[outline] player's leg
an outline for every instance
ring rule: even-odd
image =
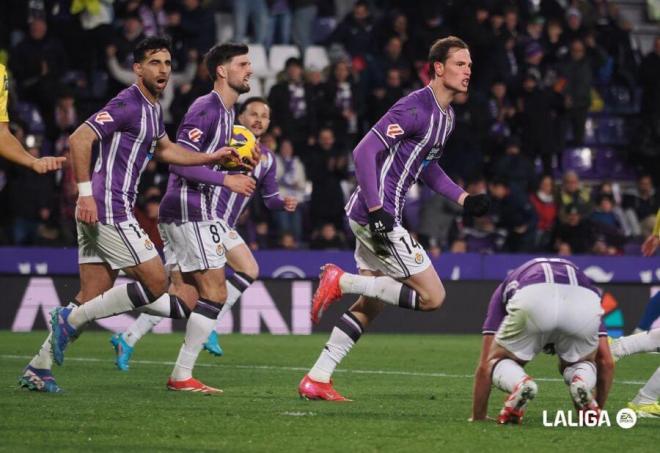
[[[555,350],[561,361],[561,369],[565,382],[568,386],[571,397],[577,409],[584,411],[588,410],[599,411],[599,406],[595,398],[595,390],[597,382],[597,367],[595,361],[598,350],[599,340],[598,332],[601,320],[602,309],[600,305],[600,297],[594,292],[584,287],[568,285],[556,285],[555,290],[558,296],[558,310],[557,333],[555,337]]]
[[[617,360],[630,355],[643,352],[660,352],[660,328],[658,328],[619,338],[612,343],[611,349],[614,359]]]
[[[633,400],[628,405],[628,407],[636,411],[638,416],[646,418],[660,418],[660,406],[659,402],[660,398],[660,366],[654,373],[649,380],[639,391]]]
[[[204,343],[215,326],[217,317],[226,299],[227,295],[225,284],[224,267],[211,268],[190,273],[195,282],[196,287],[199,294],[199,299],[188,320],[184,342],[181,348],[173,370],[167,385],[171,390],[193,391],[207,393],[221,393],[222,391],[205,385],[192,377],[192,370]]]
[[[660,292],[658,292],[650,299],[646,306],[643,314],[638,325],[638,329],[645,331],[650,330],[652,326],[660,317]]]
[[[335,390],[332,385],[332,375],[339,364],[350,351],[360,338],[368,324],[373,321],[384,308],[384,304],[380,300],[360,296],[356,302],[344,313],[335,326],[318,359],[308,373],[299,384],[299,393],[301,397],[308,399],[317,399],[335,401],[348,401]],[[359,274],[366,276],[372,276],[383,275],[378,272],[363,270]]]
[[[350,222],[357,239],[355,256],[359,269],[374,269],[383,272],[382,276],[371,276],[354,274],[345,272],[335,265],[331,264],[324,266],[318,288],[314,296],[312,311],[312,319],[316,323],[328,306],[345,294],[355,294],[378,300],[390,305],[413,310],[434,310],[442,304],[445,296],[445,290],[426,253],[405,229],[399,226],[389,233],[387,241],[372,237],[367,227]]]
[[[56,383],[51,371],[53,362],[52,345],[52,333],[50,333],[42,344],[39,351],[32,359],[25,369],[19,381],[19,385],[34,391],[59,392],[60,388]],[[112,287],[117,274],[105,263],[89,263],[80,263],[79,268],[81,288],[75,299],[68,304],[69,309],[82,304]]]

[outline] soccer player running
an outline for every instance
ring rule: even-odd
[[[9,127],[9,117],[7,108],[8,100],[8,79],[6,69],[4,65],[0,64],[0,157],[24,166],[30,168],[38,174],[42,174],[60,169],[66,159],[65,157],[53,157],[49,156],[38,158],[32,156],[12,134]]]
[[[602,323],[601,293],[572,261],[556,258],[539,258],[528,261],[509,274],[492,294],[483,328],[483,342],[479,365],[476,371],[473,394],[472,420],[486,420],[491,384],[508,394],[496,422],[502,424],[521,424],[529,401],[537,395],[538,387],[533,378],[526,374],[523,367],[541,351],[547,348],[558,354],[561,372],[575,406],[578,410],[598,412],[605,405],[613,377],[613,362],[607,341],[607,331]]]
[[[216,211],[217,227],[216,231],[224,248],[227,262],[235,273],[227,279],[227,298],[217,318],[218,324],[252,282],[258,277],[259,269],[253,254],[235,229],[235,224],[252,198],[220,188],[216,188],[219,194]],[[252,173],[265,204],[271,210],[285,210],[292,213],[297,208],[297,199],[293,197],[280,198],[276,178],[276,162],[271,151],[257,140],[267,131],[270,123],[270,109],[265,99],[254,97],[246,100],[240,107],[238,118],[239,122],[250,130],[256,137],[260,158]],[[112,340],[117,354],[116,364],[119,369],[124,371],[128,370],[128,364],[136,343],[157,324],[162,321],[162,317],[142,313],[126,332],[115,335]],[[167,265],[171,268],[171,292],[178,294],[196,294],[196,288],[185,283],[178,264],[179,257],[167,241],[165,251]],[[212,355],[221,356],[223,352],[214,328],[203,345]],[[198,175],[194,180],[201,180],[204,175]]]
[[[120,93],[81,125],[69,138],[74,170],[78,184],[79,194],[76,213],[79,251],[80,292],[69,306],[56,308],[51,314],[52,333],[24,371],[19,383],[31,390],[54,392],[60,391],[51,372],[52,358],[59,365],[63,364],[65,348],[90,321],[133,310],[137,310],[172,318],[184,318],[186,310],[181,298],[166,293],[168,281],[163,264],[152,243],[134,218],[133,211],[140,177],[150,158],[174,165],[200,166],[237,161],[235,151],[230,148],[221,148],[210,153],[191,152],[171,142],[165,132],[158,97],[166,87],[171,70],[170,41],[164,38],[152,37],[140,42],[135,48],[133,68],[137,82]],[[120,269],[137,280],[129,284],[112,287]],[[93,146],[98,149],[99,155],[90,181],[89,171]]]
[[[398,101],[363,138],[353,152],[358,186],[348,201],[346,209],[350,225],[357,239],[355,256],[360,275],[347,273],[332,263],[323,267],[319,286],[313,298],[312,321],[317,322],[325,309],[344,294],[355,294],[360,296],[355,304],[340,318],[316,363],[299,384],[299,393],[303,398],[339,401],[347,400],[332,387],[331,377],[336,367],[356,343],[369,323],[375,319],[386,304],[406,309],[428,311],[437,309],[444,302],[445,290],[425,251],[401,225],[403,207],[408,189],[420,179],[433,190],[462,205],[466,214],[479,216],[487,212],[489,201],[486,194],[468,195],[448,177],[438,164],[447,140],[454,126],[455,118],[450,104],[457,94],[467,92],[471,73],[471,60],[468,46],[459,38],[450,37],[436,40],[429,52],[431,82],[424,88],[416,91]]]

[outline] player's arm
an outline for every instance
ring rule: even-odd
[[[154,155],[157,160],[171,165],[188,166],[199,166],[219,164],[223,164],[229,161],[235,161],[237,157],[236,149],[229,147],[223,147],[211,153],[192,152],[170,141],[167,134],[163,134],[158,140],[156,149]]]
[[[279,187],[276,180],[277,166],[276,161],[271,154],[267,157],[271,160],[271,165],[264,176],[260,191],[264,203],[269,210],[284,210],[288,212],[295,212],[298,202],[297,198],[293,197],[281,197],[279,191]]]
[[[494,337],[494,334],[484,334],[481,353],[478,365],[476,370],[473,391],[472,415],[469,421],[478,421],[487,419],[488,402],[491,389],[491,369],[489,360],[490,352]]]
[[[245,196],[251,196],[255,189],[256,185],[253,178],[249,176],[241,174],[231,174],[214,170],[204,166],[192,166],[170,165],[170,171],[175,174],[189,181],[209,185],[216,185],[226,187],[232,191]]]
[[[69,137],[69,145],[72,161],[72,165],[75,177],[78,184],[78,197],[76,211],[76,218],[85,223],[94,223],[98,221],[97,208],[96,203],[93,197],[90,176],[90,169],[93,143],[98,139],[97,133],[86,123],[82,123]]]
[[[642,245],[642,252],[644,256],[652,256],[655,252],[660,244],[660,209],[659,209],[656,216],[656,219],[653,231],[651,235],[649,235]]]
[[[614,374],[614,362],[609,345],[607,336],[604,335],[599,337],[599,343],[596,358],[597,373],[596,394],[596,399],[600,408],[604,408],[606,403],[613,380]]]
[[[487,213],[490,206],[490,200],[487,194],[480,194],[470,195],[452,181],[450,177],[446,174],[439,164],[432,164],[426,167],[420,176],[423,181],[434,191],[457,203],[462,206],[466,214],[476,216],[481,216]]]
[[[62,165],[66,160],[66,157],[49,157],[36,158],[27,152],[20,142],[11,132],[7,122],[0,122],[0,156],[10,161],[31,169],[37,173],[41,174],[60,169]]]

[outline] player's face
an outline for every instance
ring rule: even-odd
[[[268,129],[270,121],[270,108],[265,104],[261,102],[252,102],[247,107],[245,111],[240,115],[239,119],[240,123],[246,127],[258,138]]]
[[[250,88],[249,79],[252,74],[251,63],[247,54],[233,57],[230,61],[224,65],[227,76],[227,82],[230,87],[240,94],[249,92]]]
[[[441,66],[442,73],[440,75],[446,88],[457,93],[467,93],[471,74],[472,61],[468,49],[451,50],[445,64]]]
[[[134,64],[134,70],[147,89],[153,96],[158,97],[163,91],[167,85],[171,72],[171,56],[168,50],[158,50],[147,54],[145,58],[142,62]]]

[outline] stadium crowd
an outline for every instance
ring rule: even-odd
[[[350,249],[343,206],[354,185],[351,149],[376,120],[401,97],[425,85],[429,79],[425,51],[438,38],[454,33],[469,44],[474,63],[469,94],[455,101],[456,127],[441,160],[442,168],[470,193],[489,192],[494,203],[488,216],[464,218],[458,206],[418,184],[405,207],[405,225],[434,256],[444,251],[494,253],[501,252],[617,255],[637,252],[642,239],[650,233],[660,203],[655,190],[660,174],[660,36],[656,36],[654,50],[643,56],[631,43],[631,26],[613,2],[604,0],[482,0],[445,1],[191,0],[9,0],[0,21],[0,59],[10,70],[10,114],[12,131],[32,154],[67,156],[67,137],[84,119],[132,81],[131,50],[143,37],[164,34],[173,40],[173,74],[161,101],[170,138],[191,102],[212,88],[201,57],[220,38],[256,44],[266,51],[279,44],[295,45],[303,56],[309,48],[320,44],[329,58],[326,68],[293,56],[285,60],[282,71],[269,75],[255,74],[250,84],[258,84],[271,107],[271,129],[260,140],[277,154],[277,175],[281,193],[302,201],[297,213],[270,213],[258,197],[242,217],[239,229],[251,248]],[[25,169],[0,163],[0,245],[75,246],[75,206],[78,191],[70,167],[53,175],[39,176]],[[156,227],[160,199],[167,183],[167,169],[151,160],[142,178],[136,217],[157,245],[161,244]],[[602,171],[585,172],[570,160],[597,146],[607,147],[597,153],[609,156]],[[630,171],[613,172],[617,164]]]

